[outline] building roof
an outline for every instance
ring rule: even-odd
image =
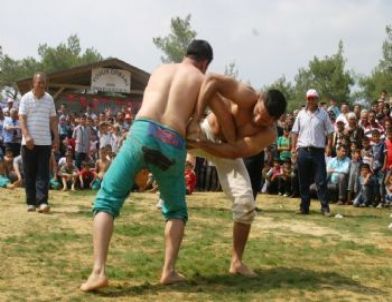
[[[74,67],[67,69],[50,73],[47,74],[48,80],[48,91],[53,95],[62,93],[68,90],[85,89],[89,89],[91,84],[91,73],[92,69],[101,67],[104,68],[123,69],[131,72],[131,94],[141,94],[144,90],[147,84],[150,74],[147,72],[116,58],[112,58],[97,62]],[[23,94],[32,89],[32,77],[30,77],[17,81],[17,86],[21,93]]]

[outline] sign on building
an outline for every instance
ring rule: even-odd
[[[100,91],[111,92],[117,92],[130,93],[131,87],[131,74],[128,70],[105,68],[96,68],[92,70],[91,89]]]

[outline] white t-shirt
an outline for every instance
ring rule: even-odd
[[[50,118],[56,116],[56,112],[54,103],[53,99],[51,95],[45,92],[45,93],[39,100],[35,97],[32,90],[24,95],[21,99],[19,109],[19,115],[26,115],[27,119],[27,127],[30,134],[34,141],[34,145],[51,145]],[[24,135],[22,141],[22,145],[26,144]]]

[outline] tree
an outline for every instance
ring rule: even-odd
[[[376,100],[379,96],[382,90],[386,90],[392,93],[392,26],[386,26],[386,31],[387,37],[382,46],[383,53],[383,57],[380,61],[378,65],[375,67],[370,76],[361,78],[359,83],[363,90],[363,94],[372,100]]]
[[[328,99],[333,98],[340,102],[349,100],[350,96],[350,87],[355,83],[351,72],[345,70],[345,60],[343,56],[343,42],[340,40],[337,53],[331,56],[325,56],[322,60],[315,56],[309,63],[308,68],[300,68],[297,75],[295,77],[296,84],[294,89],[295,93],[293,102],[299,106],[304,103],[304,95],[309,88],[314,88],[319,92],[321,100],[327,101]]]
[[[66,43],[61,43],[56,47],[51,47],[46,44],[40,44],[38,48],[39,61],[32,57],[27,57],[20,60],[16,60],[5,54],[0,50],[0,91],[4,91],[9,96],[15,98],[18,92],[16,85],[18,80],[32,76],[34,72],[43,71],[48,73],[73,67],[79,65],[96,62],[102,60],[102,56],[93,48],[87,48],[83,54],[80,45],[80,41],[77,35],[72,35],[68,38]]]
[[[224,73],[225,75],[233,77],[235,79],[237,79],[239,74],[238,67],[237,69],[235,61],[233,61],[231,62],[225,66],[225,70]]]
[[[190,42],[196,37],[197,33],[196,31],[192,30],[190,23],[191,17],[190,13],[183,20],[179,17],[175,17],[171,19],[171,33],[164,37],[154,37],[153,42],[157,48],[161,49],[164,53],[164,56],[161,57],[162,62],[166,63],[173,62],[181,62],[186,52],[186,50]]]

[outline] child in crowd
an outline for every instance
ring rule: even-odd
[[[270,162],[268,161],[266,161],[262,170],[262,186],[261,193],[267,193],[267,187],[269,186],[270,180],[270,176],[269,178],[268,174],[271,168]]]
[[[358,148],[352,153],[352,156],[349,173],[348,180],[348,185],[347,192],[348,190],[347,199],[347,204],[352,204],[353,195],[356,181],[359,175],[360,167],[362,163],[361,154],[361,150],[362,149]]]
[[[72,191],[75,191],[75,187],[76,181],[78,177],[78,171],[76,167],[72,158],[73,157],[68,156],[66,159],[66,163],[60,170],[60,174],[62,181],[63,187],[63,191],[65,191],[68,189],[68,185],[70,185]]]
[[[349,137],[345,131],[345,124],[343,120],[340,120],[336,122],[336,130],[333,134],[332,141],[332,157],[335,157],[336,155],[336,151],[338,146],[346,146],[346,148],[349,144]]]
[[[90,188],[90,186],[94,178],[94,174],[91,170],[87,162],[85,161],[84,160],[81,164],[81,170],[79,171],[79,175],[78,175],[80,187],[82,189],[86,189]]]
[[[269,172],[267,174],[270,180],[269,186],[267,188],[267,192],[271,194],[279,192],[278,191],[279,178],[282,173],[282,171],[279,160],[278,158],[275,158],[273,162],[273,165]]]
[[[283,128],[283,136],[278,137],[277,142],[277,150],[279,153],[279,157],[282,162],[287,161],[285,160],[290,160],[291,156],[291,151],[290,153],[291,147],[291,140],[289,134],[290,134],[290,130],[288,127],[284,127],[286,128]]]
[[[0,188],[12,188],[12,186],[9,178],[7,177],[5,164],[4,159],[0,159]]]
[[[361,156],[363,163],[365,163],[369,165],[369,167],[372,167],[373,165],[373,152],[372,148],[370,144],[370,139],[366,136],[365,135],[362,141],[362,145]]]
[[[91,184],[92,189],[97,190],[100,188],[103,177],[109,167],[111,163],[112,162],[108,159],[107,150],[104,146],[100,150],[100,155],[99,153],[100,158],[96,161],[94,176],[94,179]]]
[[[290,159],[284,162],[282,166],[282,172],[280,176],[279,177],[279,195],[283,195],[283,196],[287,197],[291,195],[291,164]]]
[[[385,154],[384,165],[383,170],[384,170],[386,174],[385,179],[385,189],[388,190],[388,185],[387,183],[390,178],[392,174],[392,130],[391,128],[387,128],[386,132],[385,147]],[[387,205],[387,202],[389,206],[391,200],[386,200],[385,201]],[[386,192],[386,197],[389,196],[388,198],[390,199],[391,195]]]
[[[392,174],[389,174],[387,178],[386,177],[385,186],[385,192],[386,190],[385,199],[385,206],[392,206]]]
[[[298,162],[297,164],[298,153],[292,153],[291,160],[291,197],[295,198],[296,197],[300,196],[299,191],[299,187],[298,168]]]
[[[185,171],[184,173],[185,177],[186,193],[187,195],[191,195],[193,192],[196,186],[196,175],[193,169],[194,168],[191,162],[190,161],[186,161],[185,167]]]
[[[357,195],[353,203],[354,206],[359,207],[359,206],[364,207],[368,206],[373,203],[375,192],[375,188],[376,182],[373,176],[369,165],[364,163],[360,167],[360,174],[357,179],[355,192],[357,192]]]
[[[109,122],[101,122],[99,126],[99,146],[100,148],[104,147],[108,145],[112,145],[113,139],[110,124]]]
[[[55,151],[56,150],[52,149],[49,161],[49,178],[50,176],[49,185],[50,189],[58,190],[59,189],[61,185],[58,179],[58,175],[59,171],[58,166],[56,160]],[[72,154],[70,156],[72,159]],[[65,164],[64,162],[64,164],[63,167]]]
[[[372,171],[376,182],[377,188],[375,196],[375,207],[377,204],[381,207],[384,202],[384,174],[383,170],[385,153],[384,155],[385,146],[384,142],[380,139],[381,132],[377,129],[373,129],[372,134],[372,140],[373,162]]]

